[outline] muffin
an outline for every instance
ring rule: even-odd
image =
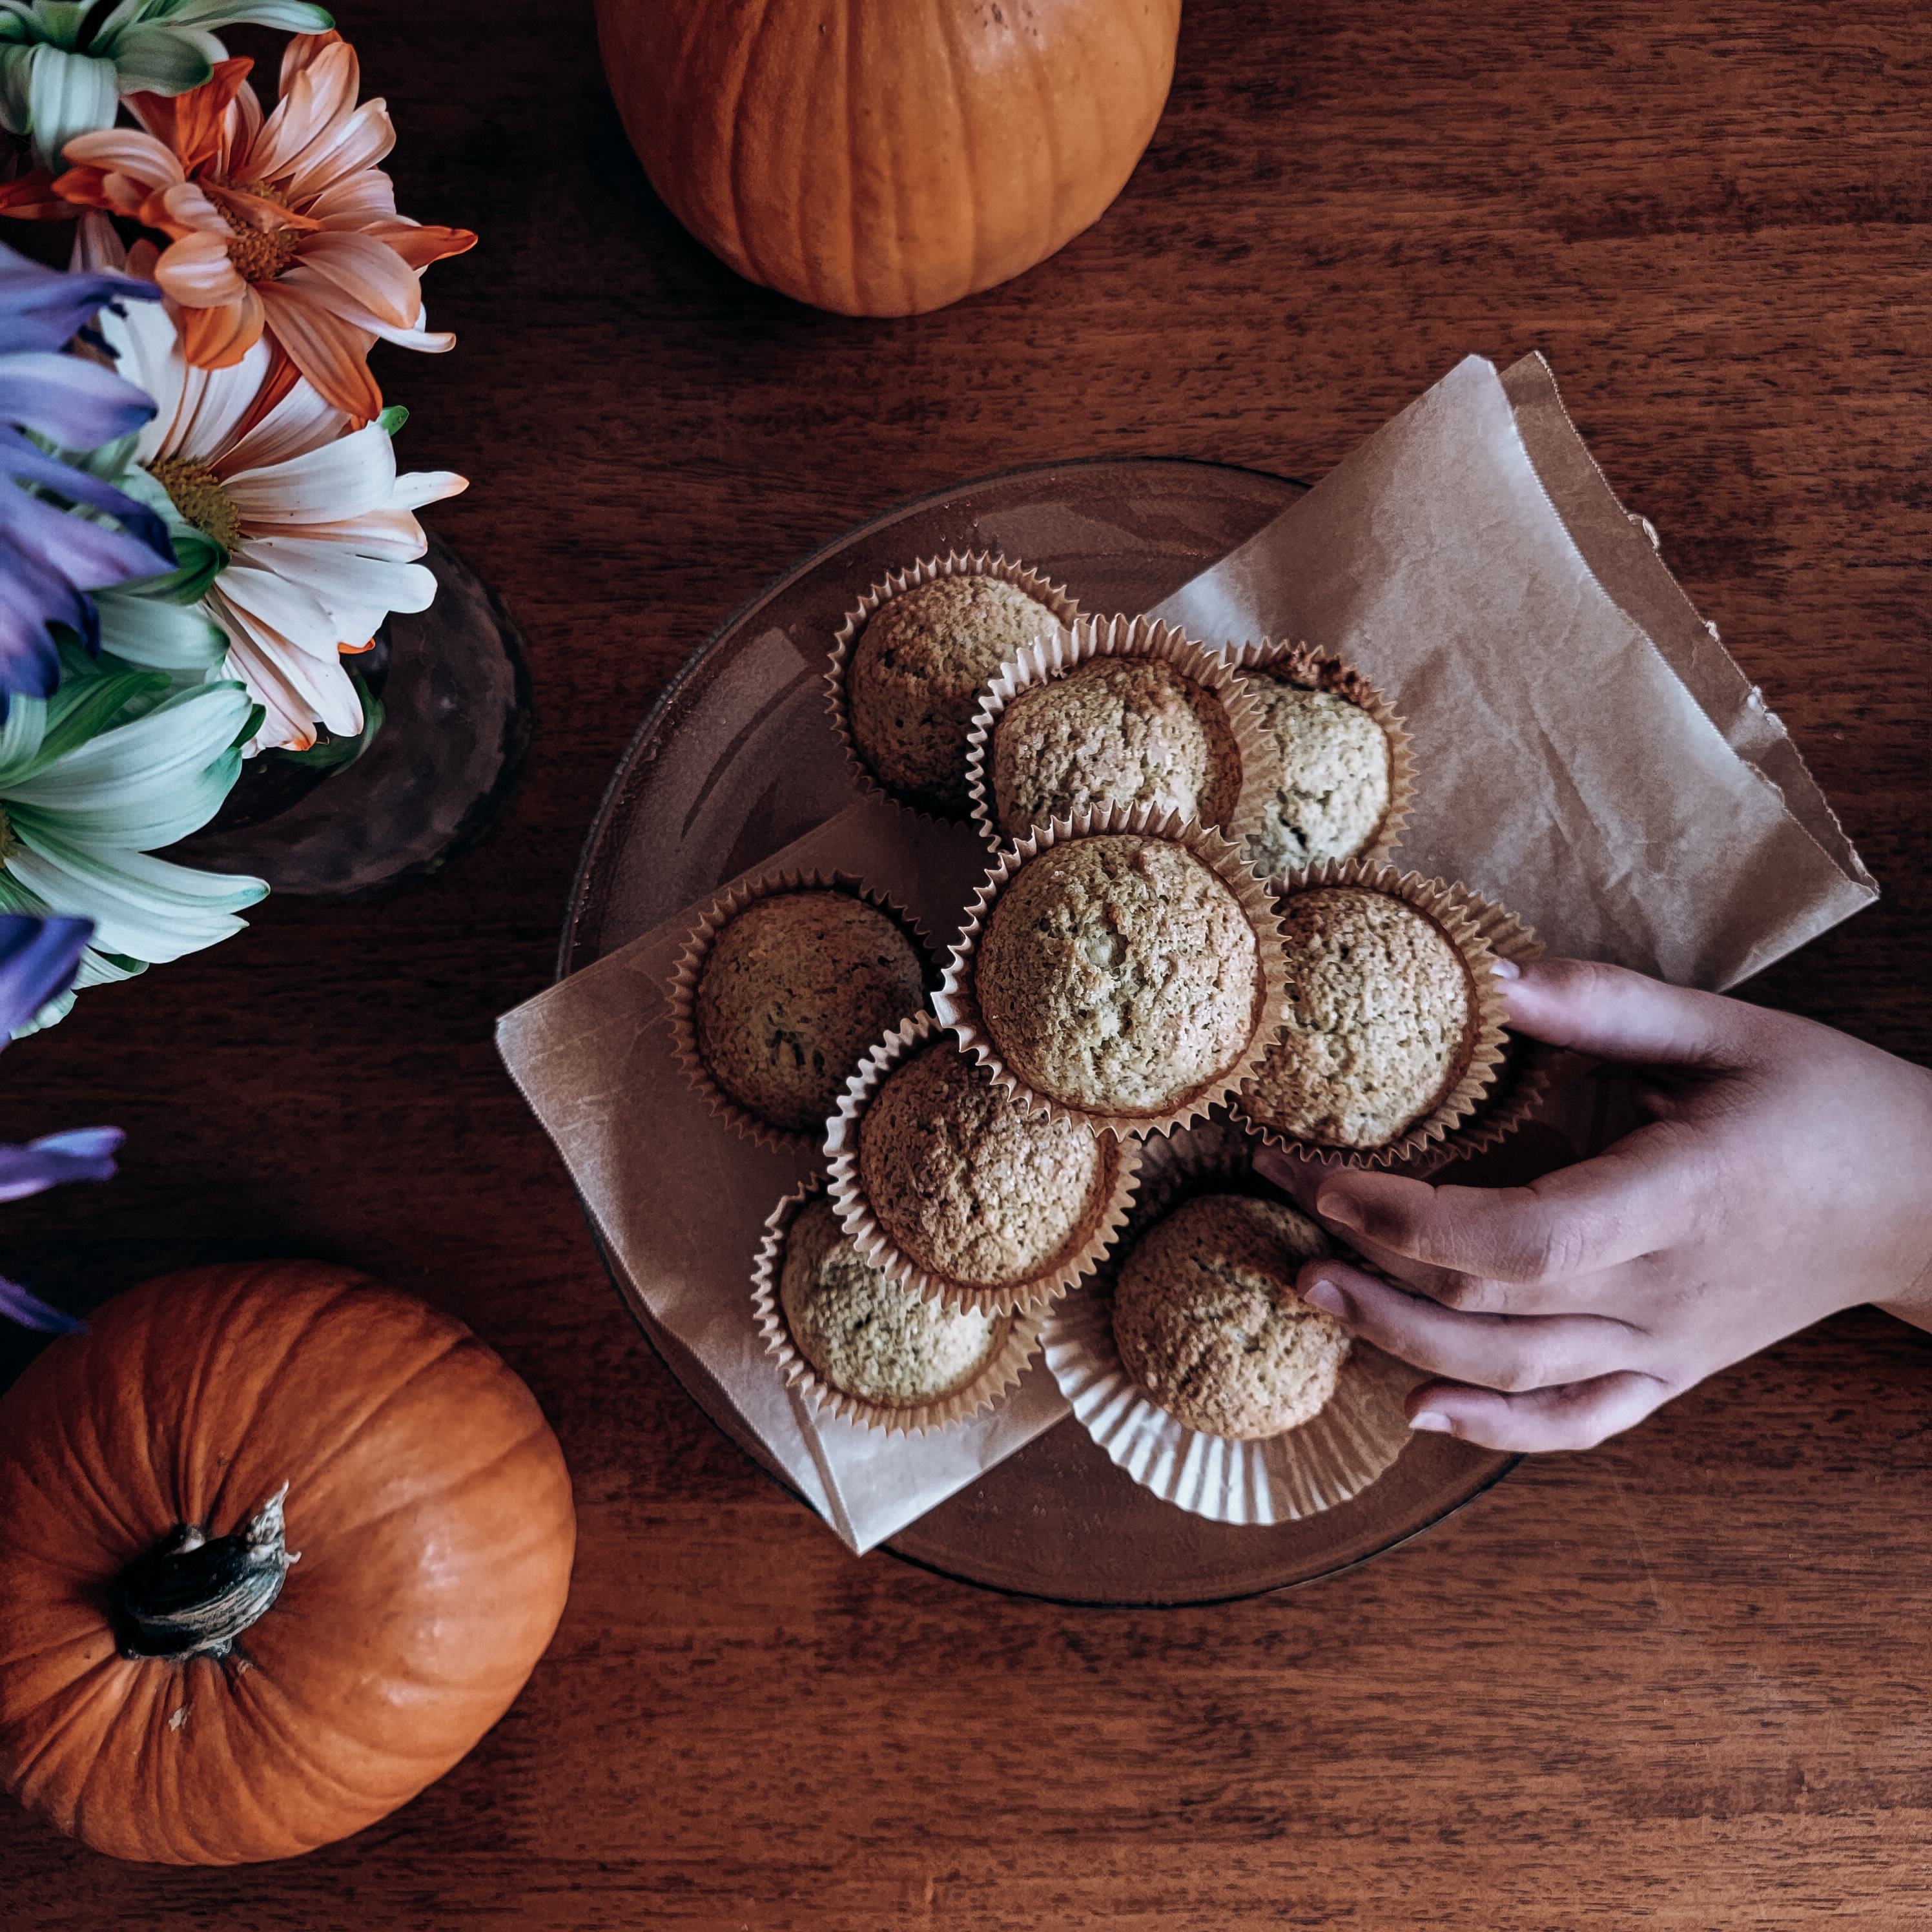
[[[1058,842],[1022,865],[994,901],[977,948],[974,989],[985,1030],[1013,1072],[1040,1094],[1089,1113],[1156,1118],[1182,1106],[1241,1060],[1252,1038],[1262,981],[1259,947],[1248,916],[1230,888],[1202,859],[1173,841],[1131,833],[1112,833]]]
[[[1382,724],[1362,707],[1330,690],[1310,688],[1262,670],[1250,674],[1249,683],[1265,716],[1264,766],[1258,778],[1262,823],[1246,842],[1249,856],[1258,870],[1274,877],[1326,860],[1346,860],[1372,847],[1389,812],[1392,778],[1391,747]]]
[[[848,892],[826,889],[784,892],[754,899],[716,934],[707,951],[693,1000],[692,1024],[699,1058],[721,1091],[758,1118],[784,1130],[817,1130],[835,1108],[844,1082],[874,1039],[920,1009],[925,999],[922,962],[909,937],[888,914]]]
[[[1189,1427],[1216,1436],[1249,1441],[1275,1436],[1312,1420],[1332,1397],[1352,1342],[1346,1329],[1298,1296],[1294,1281],[1302,1263],[1333,1252],[1322,1231],[1288,1205],[1240,1195],[1208,1195],[1188,1200],[1156,1223],[1134,1248],[1119,1270],[1112,1327],[1124,1367],[1156,1405]]]
[[[1280,906],[1287,952],[1290,1016],[1258,1071],[1242,1084],[1239,1105],[1252,1120],[1299,1139],[1342,1149],[1373,1149],[1387,1145],[1436,1109],[1465,1071],[1479,1022],[1478,1004],[1462,955],[1435,922],[1420,910],[1386,893],[1351,885],[1292,892]]]
[[[1022,689],[999,716],[994,729],[990,760],[994,819],[1000,831],[1016,838],[1034,826],[1115,805],[1149,805],[1210,824],[1224,824],[1240,792],[1240,762],[1220,698],[1168,663],[1150,657],[1109,656],[1090,659],[1057,678]]]
[[[1030,1116],[948,1038],[895,1067],[870,1099],[859,1122],[858,1182],[867,1206],[890,1240],[922,1270],[964,1286],[992,1290],[1039,1277],[1088,1239],[1112,1193],[1114,1162],[1098,1138],[1074,1121]]]
[[[976,710],[975,693],[1030,639],[1053,634],[1058,625],[1053,611],[1010,583],[991,576],[950,576],[916,586],[883,603],[866,623],[853,653],[847,677],[847,710],[854,742],[866,764],[884,784],[916,804],[959,818],[969,814],[967,734]]]
[[[1010,1324],[1006,1317],[969,1311],[952,1312],[890,1280],[842,1231],[830,1202],[820,1196],[804,1206],[788,1232],[778,1278],[778,1300],[787,1330],[797,1349],[830,1388],[864,1402],[886,1408],[915,1408],[964,1389],[988,1367],[1003,1346]]]

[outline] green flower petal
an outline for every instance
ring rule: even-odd
[[[13,697],[4,724],[0,725],[0,795],[3,795],[9,783],[31,769],[37,761],[45,734],[47,706],[45,700],[18,693]]]
[[[214,62],[224,57],[221,44],[210,34],[160,24],[134,26],[117,34],[109,44],[97,40],[94,50],[112,58],[121,92],[152,92],[164,95],[174,95],[202,84],[212,76]]]
[[[95,593],[103,650],[134,665],[173,674],[213,668],[222,662],[227,649],[227,638],[199,606],[185,606],[165,598],[131,595],[119,590]]]
[[[31,835],[22,827],[22,848],[9,860],[8,868],[19,882],[53,909],[92,919],[96,922],[95,949],[164,964],[231,936],[244,926],[233,914],[265,897],[268,888],[258,879],[202,873],[145,854],[84,852],[37,827]]]
[[[64,165],[62,153],[67,142],[81,134],[112,127],[118,110],[119,94],[113,63],[64,51],[58,46],[44,44],[33,50],[26,82],[28,119],[35,163],[58,170]],[[84,15],[88,6],[74,9]]]
[[[0,798],[10,794],[107,728],[125,706],[143,696],[166,692],[169,681],[158,672],[88,666],[78,674],[70,667],[53,698],[46,701],[46,729],[34,762],[0,790]]]
[[[239,682],[226,681],[197,686],[170,698],[136,721],[102,733],[9,790],[4,800],[10,818],[23,842],[36,847],[43,835],[93,852],[151,850],[187,836],[214,817],[239,774],[240,752],[230,748],[251,702]]]
[[[304,4],[304,0],[164,0],[164,4],[152,8],[147,17],[172,25],[213,28],[244,23],[272,28],[292,33],[311,34],[328,32],[333,24],[332,16],[320,6]]]

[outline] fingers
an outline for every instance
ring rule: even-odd
[[[1407,1406],[1412,1428],[1425,1432],[1443,1432],[1489,1448],[1521,1454],[1586,1450],[1636,1424],[1674,1391],[1660,1379],[1627,1370],[1570,1384],[1511,1395],[1445,1382],[1425,1384],[1411,1394]]]
[[[1450,1274],[1489,1283],[1553,1288],[1690,1240],[1723,1194],[1712,1171],[1712,1144],[1688,1125],[1658,1120],[1640,1129],[1600,1155],[1519,1187],[1491,1189],[1426,1184],[1360,1168],[1324,1174],[1315,1201],[1318,1216],[1350,1240]],[[1506,1292],[1494,1298],[1495,1306],[1516,1306]]]
[[[1614,965],[1565,958],[1546,958],[1524,966],[1505,985],[1511,1027],[1539,1040],[1618,1062],[1640,1065],[1726,1065],[1734,1058],[1739,1008],[1720,996],[1680,988]]]
[[[1413,1295],[1330,1258],[1308,1264],[1300,1270],[1297,1288],[1305,1300],[1341,1322],[1354,1334],[1407,1363],[1434,1375],[1506,1393],[1520,1393],[1582,1382],[1640,1365],[1647,1338],[1623,1322],[1590,1315],[1520,1318],[1457,1312],[1423,1296]]]

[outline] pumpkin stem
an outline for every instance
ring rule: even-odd
[[[133,1659],[156,1658],[178,1661],[196,1656],[225,1657],[238,1636],[264,1615],[280,1592],[288,1568],[300,1558],[285,1547],[283,1504],[290,1486],[285,1482],[241,1532],[211,1541],[200,1526],[181,1525],[161,1544],[126,1568],[110,1586],[122,1656]]]

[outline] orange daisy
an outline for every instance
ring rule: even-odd
[[[280,102],[265,120],[244,58],[218,62],[208,82],[174,98],[136,93],[127,99],[142,128],[113,128],[75,137],[64,151],[72,166],[53,184],[66,200],[129,217],[170,237],[154,276],[181,310],[186,357],[197,368],[232,368],[264,334],[328,403],[361,423],[374,418],[382,405],[365,358],[377,337],[418,350],[447,350],[454,337],[424,331],[419,273],[430,262],[474,245],[470,231],[420,225],[396,214],[392,181],[376,165],[394,146],[394,134],[382,99],[356,104],[360,68],[353,50],[335,32],[292,38],[282,61]]]

